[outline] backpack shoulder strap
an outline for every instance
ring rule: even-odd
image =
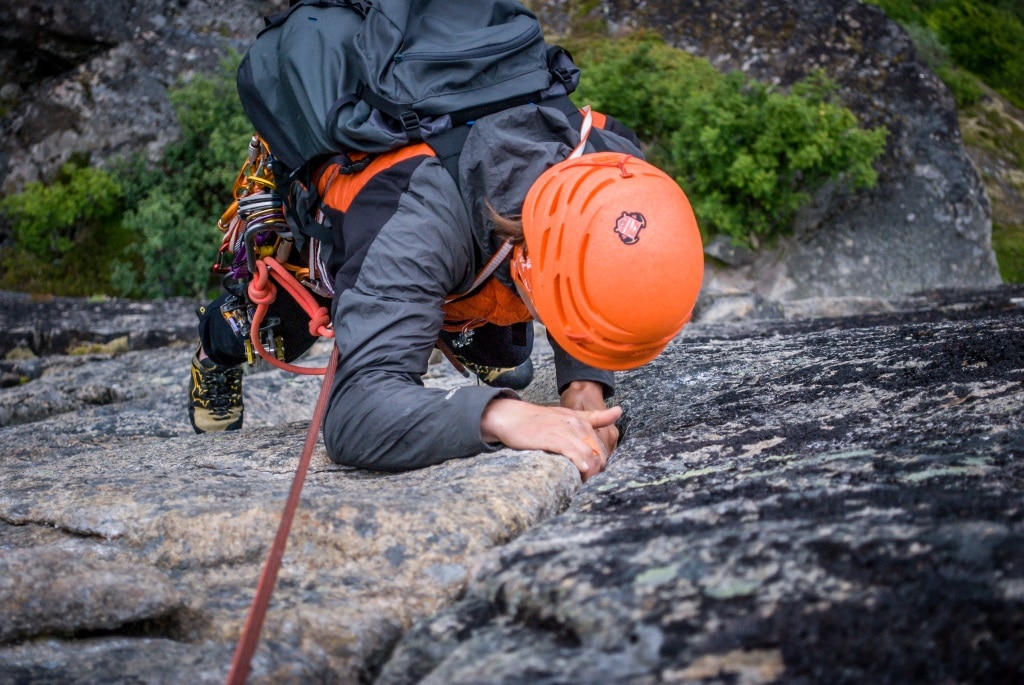
[[[455,182],[456,186],[461,189],[459,175],[459,160],[472,124],[463,124],[450,129],[425,141],[434,151],[438,159]]]
[[[440,134],[431,137],[423,141],[433,149],[438,159],[454,180],[456,185],[460,187],[459,173],[459,160],[468,135],[472,121],[452,128]],[[540,106],[551,107],[557,109],[566,115],[571,125],[578,129],[582,122],[583,118],[578,107],[566,95],[539,102]],[[598,132],[598,128],[591,131],[589,140],[598,151],[608,151],[609,148]]]
[[[445,301],[446,305],[469,297],[473,294],[494,274],[504,261],[513,252],[514,245],[506,239],[495,253],[477,274],[469,288],[464,292],[448,296]]]

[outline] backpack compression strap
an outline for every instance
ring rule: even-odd
[[[469,133],[473,120],[461,125],[456,126],[436,136],[432,136],[425,141],[434,151],[438,159],[454,180],[457,186],[461,187],[459,177],[459,159]],[[578,107],[565,95],[540,102],[538,106],[551,107],[564,113],[573,127],[579,131],[583,123],[583,115]],[[606,151],[610,149],[596,129],[591,131],[589,141],[597,151]]]

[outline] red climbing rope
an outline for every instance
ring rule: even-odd
[[[244,685],[249,673],[252,659],[259,641],[260,634],[280,567],[294,515],[299,502],[301,491],[317,440],[321,423],[326,407],[338,358],[338,348],[333,346],[332,353],[327,366],[320,392],[307,434],[305,444],[282,515],[277,533],[261,572],[253,600],[242,631],[226,681],[226,685]]]
[[[251,321],[250,339],[257,353],[270,364],[287,371],[305,375],[325,375],[307,434],[305,443],[275,538],[261,572],[252,603],[241,634],[226,681],[227,685],[245,685],[282,560],[291,526],[300,498],[301,491],[317,440],[338,359],[338,348],[332,345],[332,353],[326,367],[320,368],[298,366],[281,361],[267,351],[260,340],[259,331],[269,307],[276,299],[278,286],[283,287],[310,317],[309,330],[312,336],[333,338],[329,312],[315,300],[309,290],[302,286],[288,270],[272,257],[264,257],[256,261],[256,271],[248,287],[248,297],[256,306]]]
[[[280,360],[266,350],[259,338],[259,331],[269,306],[276,300],[277,288],[271,277],[290,294],[310,318],[309,331],[311,335],[330,338],[334,336],[333,330],[330,326],[330,316],[327,308],[318,303],[307,288],[303,287],[287,269],[272,257],[264,257],[256,261],[256,272],[248,287],[248,297],[256,306],[251,323],[250,339],[257,353],[270,364],[293,373],[307,375],[323,375],[327,369],[320,367],[303,367],[287,363]]]

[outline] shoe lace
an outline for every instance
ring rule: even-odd
[[[199,378],[200,395],[209,411],[216,416],[224,416],[241,403],[240,382],[240,371],[236,369],[204,369]]]

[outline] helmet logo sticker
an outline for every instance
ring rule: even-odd
[[[623,212],[617,220],[614,231],[618,234],[623,243],[630,245],[638,242],[640,231],[646,227],[646,219],[640,212]]]

